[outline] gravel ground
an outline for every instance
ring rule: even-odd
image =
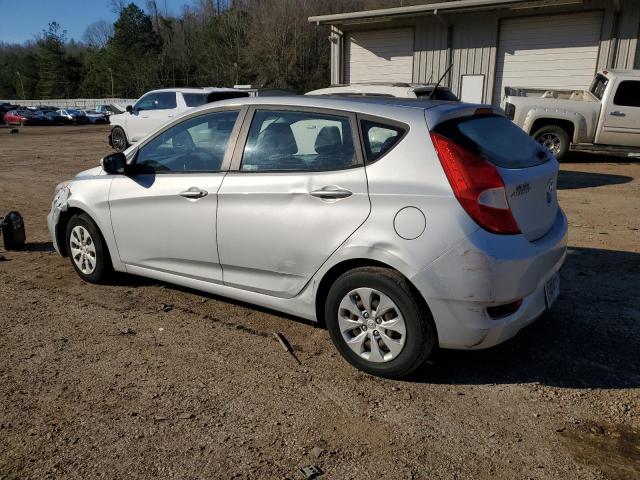
[[[0,479],[41,478],[302,478],[300,466],[317,465],[326,479],[410,478],[640,479],[640,162],[575,154],[561,169],[558,197],[570,220],[569,255],[561,276],[561,296],[551,311],[506,344],[481,352],[440,351],[417,373],[405,381],[380,380],[352,369],[335,351],[326,331],[306,322],[200,293],[122,274],[106,287],[82,283],[68,261],[53,253],[45,222],[55,184],[91,167],[110,150],[106,142],[108,127],[81,127],[26,127],[17,135],[0,128],[0,212],[18,209],[25,217],[29,244],[24,252],[0,252],[8,260],[0,263]],[[293,346],[300,364],[282,350],[272,334],[280,331]],[[161,311],[162,303],[174,305],[170,312]]]

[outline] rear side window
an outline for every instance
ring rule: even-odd
[[[183,97],[187,106],[190,107],[197,107],[207,103],[207,93],[183,93]]]
[[[361,123],[366,156],[368,163],[374,162],[394,147],[402,137],[406,131],[405,129],[395,126],[364,120]]]
[[[618,86],[614,99],[614,104],[619,106],[640,107],[640,81],[622,81]]]
[[[358,164],[353,144],[352,131],[348,117],[309,112],[257,110],[252,121],[242,159],[241,170],[253,172],[262,171],[317,171],[336,170],[353,167]]]
[[[463,117],[444,122],[436,126],[435,132],[448,138],[463,147],[469,150],[480,153],[485,159],[496,166],[504,168],[524,168],[531,167],[545,163],[550,157],[547,150],[517,126],[503,116],[493,115]]]

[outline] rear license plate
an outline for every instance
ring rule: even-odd
[[[551,307],[558,297],[560,292],[560,277],[559,272],[556,272],[545,285],[545,292],[546,304],[547,308]]]

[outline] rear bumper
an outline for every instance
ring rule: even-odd
[[[546,310],[545,285],[560,269],[565,259],[567,239],[567,219],[560,209],[551,230],[543,237],[531,243],[521,235],[495,235],[480,229],[447,252],[411,279],[423,295],[432,312],[438,333],[440,346],[444,348],[469,349],[487,348],[498,344],[516,335],[519,330],[531,323]],[[486,312],[486,307],[510,303],[521,299],[522,303],[518,310],[509,316],[493,320]]]

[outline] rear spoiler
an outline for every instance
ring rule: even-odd
[[[448,120],[461,117],[470,117],[480,115],[499,115],[504,116],[504,111],[500,108],[492,105],[480,104],[470,104],[454,102],[443,102],[425,110],[425,117],[429,130],[433,129],[437,125]]]

